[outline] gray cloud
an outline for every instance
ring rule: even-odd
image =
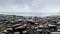
[[[35,15],[40,13],[41,14],[47,14],[45,13],[51,14],[56,12],[60,12],[60,0],[0,0],[0,13],[5,13],[10,14],[11,12],[11,14],[15,13],[13,14],[17,13],[18,15],[19,11],[21,14],[21,12],[26,13],[28,12],[30,15],[31,13],[35,14]]]

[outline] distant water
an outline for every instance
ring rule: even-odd
[[[19,15],[24,16],[43,16],[41,17],[47,16],[58,15],[60,15],[59,13],[32,13],[20,12],[21,13],[17,12],[12,12],[14,13],[10,12],[1,12],[0,14],[11,15],[17,15],[21,16]]]

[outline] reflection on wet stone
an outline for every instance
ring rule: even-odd
[[[31,16],[33,17],[27,16],[23,16],[11,15],[5,15],[3,16],[4,15],[0,16],[0,34],[60,34],[60,16],[50,16],[44,17],[40,17],[34,16],[36,17]]]

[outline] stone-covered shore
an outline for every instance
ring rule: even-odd
[[[0,34],[60,34],[60,16],[51,16],[43,17],[31,16],[23,16],[11,15],[0,15]]]

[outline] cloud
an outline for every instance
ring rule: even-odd
[[[15,14],[22,13],[22,12],[26,14],[27,13],[31,14],[32,12],[34,16],[34,13],[36,15],[40,14],[38,13],[43,14],[51,14],[56,12],[60,12],[59,8],[60,10],[60,0],[0,0],[0,13]]]

